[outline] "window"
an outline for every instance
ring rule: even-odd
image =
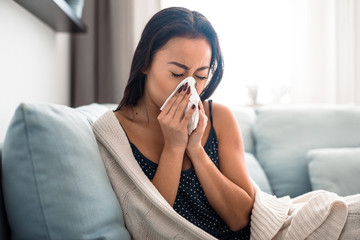
[[[184,0],[180,1],[170,0],[162,0],[162,8],[173,6],[180,6],[185,7],[191,10],[195,10],[205,15],[212,24],[217,32],[224,57],[225,68],[223,79],[217,90],[212,97],[215,101],[230,105],[242,105],[268,103],[285,103],[289,100],[287,95],[292,73],[292,52],[293,54],[291,19],[292,6],[291,1],[285,0],[274,0],[270,1],[266,0],[247,1],[231,0],[224,1],[204,0]]]
[[[228,0],[224,1],[214,0],[161,0],[161,7],[181,6],[198,11],[205,15],[213,25],[218,34],[224,57],[225,68],[223,80],[212,97],[215,101],[230,105],[294,104],[360,104],[360,71],[357,67],[360,63],[360,1],[354,0],[343,1],[339,0]]]

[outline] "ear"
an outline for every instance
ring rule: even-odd
[[[149,69],[142,68],[141,71],[144,75],[147,75],[149,71],[147,70]]]

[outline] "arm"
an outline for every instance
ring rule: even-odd
[[[188,140],[187,125],[195,109],[190,109],[184,117],[183,114],[191,96],[188,91],[184,91],[178,92],[170,99],[168,103],[158,117],[158,119],[164,138],[165,143],[159,160],[158,167],[153,178],[152,182],[161,194],[172,207],[175,201],[180,179],[183,160]]]
[[[251,211],[254,200],[254,193],[244,160],[244,155],[243,144],[239,128],[236,120],[230,110],[220,105],[213,104],[213,111],[214,126],[217,132],[218,138],[218,148],[220,171],[212,162],[199,142],[193,139],[189,140],[189,144],[187,148],[187,152],[191,159],[198,177],[208,200],[214,209],[226,223],[233,232],[241,229],[247,225],[249,221],[249,215]],[[201,110],[200,119],[200,123],[198,127],[199,131],[206,126],[207,119],[203,110]]]
[[[164,147],[159,162],[158,167],[153,178],[152,182],[158,190],[168,203],[172,206],[174,205],[179,184],[180,180],[184,150],[178,149],[179,150]]]

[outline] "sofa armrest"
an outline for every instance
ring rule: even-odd
[[[92,131],[91,123],[109,108],[93,104],[74,109],[66,106],[54,104],[34,104],[24,103],[19,105],[10,123],[5,139],[2,152],[2,180],[4,203],[7,216],[11,231],[11,237],[17,239],[131,239],[125,227],[121,207],[110,182],[100,155],[96,141]]]

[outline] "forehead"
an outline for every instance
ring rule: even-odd
[[[208,41],[204,38],[192,38],[180,37],[176,37],[171,39],[160,49],[158,53],[164,57],[169,58],[177,58],[175,59],[184,63],[189,61],[193,62],[194,61],[199,61],[203,63],[209,64],[211,59],[211,46]]]

